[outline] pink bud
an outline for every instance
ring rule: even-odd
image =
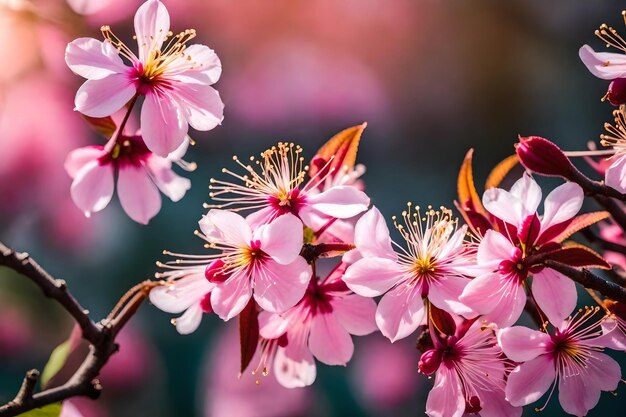
[[[622,104],[626,104],[626,78],[617,78],[612,81],[609,86],[607,93],[605,97],[612,105],[617,106]]]
[[[215,283],[220,283],[225,281],[228,277],[228,275],[223,273],[223,268],[225,264],[221,259],[217,259],[212,262],[206,267],[205,274],[206,279],[210,282]]]
[[[575,169],[568,158],[558,146],[546,139],[537,136],[523,137],[519,137],[520,142],[516,146],[516,151],[521,164],[527,169],[536,173],[547,176],[556,176],[568,179],[572,179]]]
[[[202,297],[199,303],[201,308],[203,312],[208,314],[213,312],[213,309],[211,303],[211,293],[209,292]]]
[[[466,404],[465,413],[470,414],[474,414],[479,413],[482,409],[481,402],[480,404],[480,400],[477,396],[473,396],[466,400]]]
[[[420,372],[426,375],[432,375],[439,367],[441,363],[442,359],[442,355],[440,350],[436,349],[432,349],[423,353],[418,363],[418,368]]]

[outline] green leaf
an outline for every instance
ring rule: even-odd
[[[57,417],[60,415],[62,407],[61,403],[54,403],[41,408],[35,409],[19,415],[18,417]]]
[[[71,340],[69,339],[59,345],[53,350],[47,363],[44,368],[40,379],[42,387],[45,387],[51,378],[55,375],[61,370],[67,359],[71,350]]]

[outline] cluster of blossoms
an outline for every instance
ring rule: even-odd
[[[464,224],[448,208],[418,207],[410,203],[399,217],[392,217],[396,241],[379,210],[371,205],[360,177],[366,169],[355,161],[365,123],[339,132],[307,163],[300,146],[283,142],[246,161],[233,157],[233,169],[222,169],[223,178],[211,179],[210,202],[195,234],[205,242],[203,254],[189,255],[165,252],[177,259],[157,264],[164,270],[155,276],[163,283],[149,293],[153,305],[179,317],[171,320],[180,334],[195,332],[205,314],[213,313],[225,321],[238,317],[241,337],[241,373],[251,366],[255,375],[273,374],[280,384],[289,388],[309,386],[316,378],[316,360],[328,365],[347,365],[354,352],[353,337],[379,331],[392,342],[414,335],[421,353],[418,371],[435,379],[425,407],[430,417],[458,417],[473,413],[488,417],[515,417],[549,391],[546,405],[557,387],[560,405],[566,413],[582,417],[598,403],[602,391],[615,391],[621,379],[621,368],[604,350],[626,350],[626,290],[593,274],[589,268],[611,270],[619,283],[626,274],[626,216],[622,202],[626,201],[626,116],[621,89],[626,78],[625,55],[596,53],[586,45],[579,53],[593,74],[612,81],[606,97],[619,108],[601,143],[614,149],[581,153],[605,178],[604,183],[586,178],[556,145],[540,137],[520,138],[516,154],[499,164],[489,177],[481,199],[473,182],[471,151],[460,168],[456,206]],[[210,85],[219,79],[221,66],[213,51],[202,45],[185,45],[196,33],[189,30],[173,36],[165,7],[157,0],[147,0],[134,17],[139,57],[103,26],[104,42],[81,38],[68,45],[66,60],[72,70],[88,79],[76,95],[76,107],[108,140],[106,145],[75,150],[65,164],[73,179],[72,198],[86,214],[103,209],[112,197],[115,170],[118,174],[118,190],[123,209],[136,221],[145,223],[160,210],[159,190],[176,202],[190,186],[189,181],[173,173],[172,163],[192,168],[181,159],[189,142],[187,126],[209,131],[222,120],[222,102]],[[567,181],[545,196],[532,174],[559,176]],[[138,98],[143,97],[140,133],[125,132],[126,123]],[[597,35],[609,44],[626,51],[626,44],[611,27],[602,26]],[[577,281],[586,287],[599,306],[578,309]],[[507,190],[500,186],[519,161],[527,171]],[[606,251],[604,255],[569,239],[578,231]],[[579,214],[586,195],[594,198],[605,210]],[[516,325],[524,314],[535,321],[535,328]],[[118,125],[112,116],[126,106],[127,110]],[[597,223],[602,227],[600,237],[589,228]],[[604,257],[616,259],[614,270]],[[609,161],[590,158],[609,154]]]
[[[190,187],[190,181],[180,177],[172,169],[172,162],[191,171],[195,166],[182,160],[189,143],[188,126],[201,131],[211,130],[223,120],[223,104],[218,93],[212,86],[221,76],[221,64],[215,52],[203,44],[187,45],[197,34],[192,28],[174,35],[170,30],[170,20],[167,8],[158,0],[148,0],[135,12],[134,27],[138,50],[137,55],[113,33],[110,27],[102,26],[103,41],[90,38],[79,38],[68,44],[65,57],[67,65],[75,73],[87,79],[77,92],[75,99],[75,110],[83,114],[91,125],[107,138],[104,146],[90,146],[72,151],[66,162],[66,170],[73,179],[71,194],[74,202],[87,216],[107,206],[114,192],[114,178],[117,171],[117,186],[120,202],[125,212],[135,221],[145,224],[160,211],[161,201],[159,191],[174,201],[179,201]],[[139,130],[127,132],[125,128],[133,109],[142,98]],[[121,113],[121,120],[116,124],[115,117]]]

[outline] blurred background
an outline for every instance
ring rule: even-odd
[[[601,48],[592,33],[603,21],[622,29],[621,8],[615,1],[515,0],[273,0],[163,0],[170,12],[174,32],[195,27],[198,41],[215,49],[223,64],[223,76],[216,85],[226,105],[224,124],[207,134],[190,133],[197,143],[186,156],[200,167],[190,175],[194,186],[180,203],[165,201],[161,212],[145,228],[126,217],[115,198],[106,209],[87,220],[72,203],[69,192],[71,181],[62,167],[67,153],[76,147],[103,143],[72,110],[74,93],[83,80],[66,68],[63,57],[66,42],[81,36],[100,38],[99,28],[106,23],[133,48],[132,19],[140,0],[0,0],[0,240],[15,249],[28,251],[55,276],[63,279],[96,319],[105,315],[129,286],[152,276],[163,249],[190,254],[201,250],[201,242],[192,235],[208,198],[208,180],[232,163],[231,155],[254,155],[282,139],[302,144],[309,157],[335,132],[367,120],[358,159],[369,169],[364,177],[369,195],[386,216],[401,212],[407,199],[416,203],[453,206],[458,168],[468,148],[474,147],[475,176],[479,186],[495,163],[511,154],[518,134],[546,136],[566,149],[582,149],[601,134],[603,122],[611,120],[611,106],[600,102],[608,84],[591,76],[578,58],[578,48],[585,43]],[[346,369],[318,364],[318,378],[313,387],[301,390],[283,390],[269,375],[257,387],[249,374],[238,380],[238,355],[236,323],[223,324],[217,317],[206,316],[198,332],[181,337],[169,323],[170,316],[146,303],[122,335],[121,350],[112,360],[102,377],[105,388],[101,401],[76,400],[74,405],[87,417],[165,416],[246,417],[347,416],[423,416],[425,399],[432,382],[416,372],[419,355],[411,338],[392,345],[379,334],[355,339],[356,355]],[[30,283],[3,269],[0,273],[0,402],[13,398],[26,368],[44,366],[51,350],[68,337],[73,323]],[[605,393],[591,416],[617,416],[626,406],[624,396]],[[543,414],[563,415],[555,396]],[[535,415],[530,406],[524,415]]]

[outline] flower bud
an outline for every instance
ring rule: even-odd
[[[432,375],[439,367],[441,363],[442,359],[442,355],[440,350],[436,349],[432,349],[423,353],[418,363],[418,368],[420,372],[426,375]]]
[[[211,293],[209,292],[202,297],[200,301],[200,307],[203,312],[208,314],[213,312],[213,310],[211,302]]]
[[[612,105],[617,106],[622,104],[626,104],[626,78],[617,78],[612,81],[609,86],[607,93],[605,97]]]
[[[206,267],[205,272],[205,277],[209,282],[214,283],[220,283],[225,281],[228,277],[228,275],[223,273],[223,268],[225,264],[221,259],[217,259],[212,262]]]
[[[536,173],[547,176],[556,176],[568,179],[572,179],[575,169],[568,158],[558,146],[546,139],[537,136],[523,137],[519,137],[520,142],[516,146],[516,152],[521,163],[525,168]]]

